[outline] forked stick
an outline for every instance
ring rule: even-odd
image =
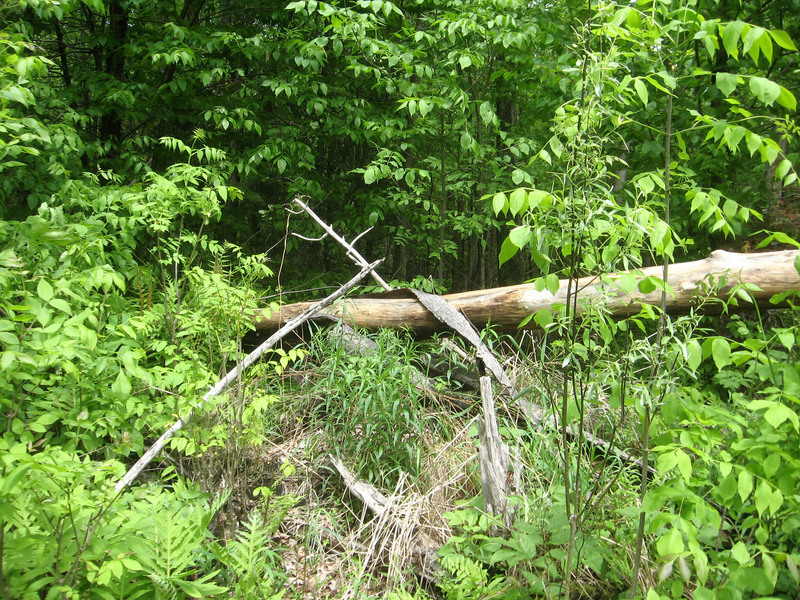
[[[340,236],[309,207],[296,196],[293,200],[323,228],[325,232],[329,235],[347,250],[347,254],[359,267],[363,267],[368,264],[365,258],[355,249],[353,245]],[[378,284],[382,286],[387,291],[392,291],[391,287],[377,272],[373,271],[372,276]],[[358,239],[367,232],[364,232],[355,239]]]

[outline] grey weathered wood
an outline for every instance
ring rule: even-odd
[[[332,466],[337,470],[346,486],[351,493],[361,500],[368,509],[378,516],[382,516],[386,509],[389,503],[388,498],[383,494],[373,485],[365,481],[360,479],[339,459],[330,454],[329,459]]]
[[[478,419],[479,438],[480,442],[479,449],[482,488],[484,499],[484,507],[487,513],[503,517],[506,523],[510,523],[510,512],[508,502],[509,452],[499,433],[495,411],[495,406],[491,378],[486,376],[480,378],[483,413]]]
[[[362,236],[367,232],[362,232],[352,244],[347,242],[343,237],[339,236],[333,228],[322,220],[312,209],[296,197],[293,201],[304,210],[324,231],[346,249],[348,257],[359,267],[364,267],[369,264],[366,260],[355,248],[353,244]],[[388,284],[377,272],[373,270],[371,275],[379,285],[388,291],[392,289]]]
[[[476,355],[499,383],[504,394],[511,398],[514,394],[514,388],[513,384],[500,363],[488,347],[481,339],[474,325],[469,321],[465,315],[455,309],[444,297],[426,293],[418,290],[410,290],[425,308],[429,310],[437,319],[457,332],[476,348]]]

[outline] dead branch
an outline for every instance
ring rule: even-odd
[[[190,421],[197,409],[211,398],[220,394],[239,378],[243,372],[259,359],[266,351],[274,346],[279,340],[343,296],[360,282],[380,264],[382,259],[373,263],[365,265],[357,275],[333,293],[321,301],[314,303],[299,315],[287,322],[275,333],[248,355],[228,373],[199,400],[189,414],[179,419],[168,429],[128,471],[115,487],[115,491],[118,493],[136,479],[143,469],[156,457],[167,442]]]

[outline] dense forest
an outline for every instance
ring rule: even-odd
[[[800,370],[797,285],[765,307],[734,273],[706,279],[690,310],[668,315],[669,265],[702,258],[718,248],[740,252],[800,248],[800,194],[797,187],[800,0],[724,0],[413,0],[3,0],[0,8],[0,598],[389,598],[394,600],[507,598],[800,599]],[[358,272],[347,253],[292,201],[298,197],[369,260],[386,259],[377,269],[390,285],[440,294],[530,282],[567,300],[525,317],[518,333],[483,329],[479,351],[456,335],[387,331],[337,333],[315,324],[269,351],[213,398],[207,391],[261,341],[255,311],[326,296]],[[479,457],[485,454],[478,375],[489,351],[510,376],[497,383],[497,430],[509,468],[506,511],[490,511]],[[578,278],[627,272],[617,283],[628,291],[659,292],[665,301],[620,320],[602,301],[578,302]],[[135,481],[119,480],[164,431],[182,417],[186,423]],[[665,276],[636,278],[639,269],[661,265]],[[371,293],[382,289],[367,279],[356,291]],[[727,285],[734,292],[721,301],[713,292]]]

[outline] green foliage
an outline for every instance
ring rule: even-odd
[[[648,493],[645,507],[653,516],[647,530],[656,536],[661,572],[659,592],[675,596],[690,578],[699,583],[707,597],[737,597],[787,594],[798,586],[797,567],[800,549],[792,532],[797,527],[798,501],[795,484],[800,476],[800,460],[794,440],[798,431],[797,396],[799,388],[794,334],[797,315],[793,310],[790,327],[767,327],[760,320],[750,321],[734,316],[729,323],[730,337],[709,337],[703,345],[703,367],[713,378],[705,388],[685,387],[664,405],[657,448],[659,471],[669,478]]]
[[[318,340],[317,352],[325,357],[318,368],[328,376],[319,382],[317,390],[319,397],[316,409],[332,448],[340,457],[349,459],[348,464],[358,465],[359,475],[377,485],[392,489],[403,471],[412,476],[420,473],[423,440],[427,430],[436,425],[424,412],[419,392],[414,384],[415,372],[408,367],[414,350],[389,330],[380,334],[376,351],[364,356],[353,355],[343,348],[332,349],[329,344]]]
[[[443,589],[453,588],[453,597],[478,597],[489,586],[502,598],[558,597],[564,594],[568,551],[572,536],[566,509],[566,498],[560,481],[555,480],[546,489],[532,490],[524,496],[512,499],[516,506],[516,520],[509,531],[501,521],[475,508],[463,508],[445,515],[455,532],[440,551],[443,566],[455,580],[443,585]],[[604,506],[578,534],[579,559],[571,566],[584,574],[581,582],[584,592],[606,595],[629,576],[630,566],[627,557],[618,556],[610,539],[622,543],[632,532],[615,511],[628,505],[624,489],[619,493],[603,499]],[[549,453],[555,450],[557,432],[547,437],[539,436],[533,444],[549,446],[541,453],[543,461],[534,465],[540,472],[549,474],[558,469],[557,461],[548,464]],[[593,491],[599,495],[607,494],[596,486]],[[592,489],[585,481],[586,489]]]
[[[197,578],[199,566],[205,567],[204,549],[209,535],[207,525],[225,498],[209,504],[206,496],[176,483],[173,490],[151,487],[114,499],[111,479],[122,475],[122,465],[114,461],[98,463],[64,452],[53,444],[40,452],[29,453],[25,444],[9,445],[3,440],[2,505],[2,557],[4,587],[13,598],[67,597],[116,598],[160,598],[193,597],[222,592],[224,588],[213,583],[214,571]]]
[[[132,238],[143,226],[142,207],[133,196],[114,189],[91,201],[84,194],[86,187],[76,184],[63,191],[65,203],[58,207],[42,206],[37,214],[21,222],[3,222],[0,226],[5,246],[0,283],[2,290],[3,369],[4,429],[15,433],[23,443],[57,443],[69,448],[114,455],[111,443],[123,454],[141,448],[143,422],[137,422],[137,396],[146,390],[132,390],[131,377],[145,384],[153,381],[140,364],[144,356],[138,332],[131,325],[135,310],[125,293],[136,264],[130,257]]]
[[[2,37],[4,68],[0,81],[0,110],[5,118],[2,130],[3,216],[0,226],[0,306],[2,426],[2,588],[13,597],[205,597],[225,591],[207,553],[208,525],[223,500],[207,506],[205,496],[174,482],[172,491],[148,488],[116,498],[112,489],[125,467],[115,460],[143,450],[144,442],[193,405],[226,362],[239,358],[241,334],[252,328],[248,312],[256,306],[257,286],[272,274],[261,256],[246,256],[238,247],[211,239],[203,229],[220,216],[223,202],[240,197],[237,189],[227,186],[226,154],[203,144],[204,132],[195,131],[190,148],[175,138],[164,138],[164,147],[186,155],[188,162],[175,162],[162,172],[144,172],[141,182],[124,184],[114,172],[82,173],[81,160],[89,151],[75,130],[74,111],[63,109],[55,125],[43,117],[59,109],[42,100],[52,91],[41,79],[54,62],[32,55],[37,50],[21,33]],[[175,449],[197,452],[211,441],[175,439]],[[217,431],[214,443],[223,444],[227,431]]]
[[[149,575],[150,581],[142,581],[142,586],[148,591],[152,586],[156,598],[200,597],[226,592],[227,588],[218,585],[213,581],[219,571],[204,568],[201,575],[198,567],[208,567],[202,563],[207,559],[206,550],[209,536],[208,524],[227,498],[221,495],[211,505],[204,501],[187,503],[179,494],[173,497],[144,498],[144,504],[136,507],[144,517],[136,524],[141,534],[130,539],[131,549]],[[135,589],[125,590],[124,594],[136,595]],[[199,501],[204,495],[194,494]]]
[[[276,555],[265,542],[287,509],[276,499],[249,519],[228,546],[209,543],[207,525],[220,504],[175,480],[172,490],[149,485],[114,499],[110,483],[176,415],[185,415],[216,377],[240,358],[251,315],[272,275],[265,250],[283,245],[282,283],[333,278],[345,267],[338,249],[315,252],[285,234],[283,203],[294,194],[307,194],[327,220],[347,235],[372,226],[364,254],[388,255],[391,277],[428,291],[499,284],[498,255],[510,282],[533,277],[538,290],[556,293],[560,278],[633,268],[706,251],[725,238],[743,235],[787,186],[795,185],[797,55],[795,15],[780,3],[537,3],[503,0],[332,3],[170,2],[28,0],[0,7],[0,429],[1,586],[12,597],[200,597],[230,593],[244,597],[280,597]],[[597,306],[568,304],[530,316],[544,331],[527,393],[563,420],[602,434],[618,446],[646,449],[651,436],[658,473],[642,503],[661,582],[648,596],[737,598],[789,594],[798,586],[797,507],[799,374],[795,310],[781,324],[726,317],[703,331],[696,315],[669,320],[651,308],[618,323]],[[597,592],[624,589],[633,573],[607,539],[633,541],[635,477],[608,458],[585,455],[581,437],[570,446],[564,429],[539,433],[508,426],[504,432],[548,480],[520,493],[516,528],[502,537],[474,513],[453,517],[458,532],[442,556],[445,597],[570,595],[576,571],[598,578]],[[312,355],[330,374],[319,386],[317,412],[332,448],[362,467],[362,476],[391,488],[402,472],[419,473],[421,441],[437,424],[426,417],[407,365],[412,352],[385,333],[375,357],[354,357],[319,345]],[[301,350],[276,351],[244,384],[201,410],[193,428],[172,440],[168,450],[177,467],[216,490],[220,481],[240,481],[242,456],[261,439],[279,398],[265,376],[304,358]],[[633,274],[603,280],[628,294],[636,289]],[[650,277],[638,285],[642,294],[671,289]],[[512,230],[501,246],[497,231],[507,218]],[[784,233],[765,241],[792,243]]]
[[[258,600],[262,599],[279,600],[284,596],[284,590],[275,591],[286,577],[281,571],[280,556],[271,546],[270,540],[288,511],[296,501],[295,497],[285,496],[264,504],[264,510],[270,511],[269,519],[265,519],[261,510],[252,511],[234,539],[224,545],[212,543],[212,551],[216,559],[226,567],[226,573],[231,583],[231,590],[236,598]]]
[[[509,261],[522,248],[528,249],[541,277],[534,279],[538,290],[558,291],[558,273],[571,278],[673,260],[693,243],[686,231],[737,235],[757,212],[725,191],[701,183],[705,169],[687,149],[687,140],[719,145],[705,156],[730,161],[743,142],[787,184],[792,182],[791,165],[779,143],[751,128],[755,119],[779,121],[768,109],[775,103],[794,111],[794,95],[758,72],[760,56],[773,65],[772,41],[780,39],[786,51],[796,51],[783,33],[745,24],[706,19],[692,9],[675,10],[663,2],[639,13],[641,6],[601,9],[586,35],[571,84],[572,98],[554,112],[552,136],[535,157],[540,168],[554,168],[533,186],[489,195],[495,213],[517,220],[498,254],[501,262]],[[794,584],[795,546],[782,538],[797,509],[785,496],[796,480],[793,468],[783,470],[785,490],[772,477],[793,453],[784,449],[779,428],[796,429],[797,416],[781,385],[783,370],[794,373],[794,359],[767,350],[769,334],[733,344],[721,336],[699,337],[696,317],[673,319],[647,308],[627,322],[613,323],[596,303],[580,303],[569,296],[565,305],[530,316],[549,333],[559,333],[541,359],[560,363],[564,371],[553,407],[562,423],[575,423],[582,431],[601,388],[618,411],[630,407],[641,422],[638,444],[646,453],[650,435],[658,442],[658,473],[675,475],[651,488],[642,504],[643,532],[657,535],[655,550],[661,558],[660,592],[679,598],[691,581],[699,581],[697,592],[732,598],[781,592]],[[586,539],[596,542],[595,499],[608,493],[607,487],[583,474],[581,450],[562,444],[560,474],[563,479],[561,510],[575,527],[567,532],[557,593],[572,593],[572,567],[587,559]],[[717,51],[724,46],[729,69],[737,67],[740,35],[754,68],[736,77],[704,78],[703,60],[719,61]],[[694,380],[706,359],[719,371],[714,378],[730,398],[725,404],[697,391]],[[760,109],[732,97],[742,76]],[[635,291],[636,278],[626,275],[605,282],[625,293]],[[692,98],[712,100],[710,110],[699,111],[681,104],[691,89]],[[664,283],[651,278],[641,282],[638,291],[673,293]],[[765,460],[773,453],[768,474],[748,458],[749,450],[768,446],[755,460]],[[511,547],[500,555],[515,560],[523,554],[521,547]],[[725,492],[713,495],[711,482],[725,479]],[[621,442],[616,424],[609,431],[611,439]],[[661,119],[666,131],[651,128],[655,119]],[[701,54],[697,41],[702,39],[708,55]],[[752,411],[762,411],[763,419],[752,419]],[[737,292],[747,302],[746,285]],[[638,577],[638,557],[631,577]],[[793,329],[783,328],[788,341]],[[677,160],[669,149],[675,143]]]
[[[775,102],[792,111],[797,104],[790,90],[764,77],[716,72],[716,80],[702,66],[706,60],[716,61],[722,35],[730,69],[738,66],[737,45],[740,39],[758,69],[761,44],[770,49],[762,54],[772,68],[780,56],[772,54],[771,40],[781,39],[786,52],[796,51],[783,31],[753,27],[741,21],[730,23],[707,19],[692,9],[676,9],[662,3],[647,11],[644,6],[613,8],[598,15],[600,23],[587,43],[602,42],[603,51],[581,57],[582,70],[572,70],[574,97],[556,110],[552,123],[553,135],[531,161],[558,169],[559,174],[549,173],[535,187],[490,195],[494,212],[524,220],[511,231],[500,252],[501,263],[510,259],[519,249],[530,247],[532,258],[543,275],[567,265],[576,246],[585,242],[588,252],[581,258],[580,273],[605,271],[641,265],[648,255],[674,258],[676,249],[694,243],[687,233],[705,230],[727,236],[738,234],[752,217],[760,216],[728,182],[707,186],[708,165],[698,164],[699,155],[711,164],[718,160],[732,161],[744,145],[752,158],[757,152],[762,162],[775,167],[775,176],[788,186],[796,179],[791,162],[778,142],[754,128],[753,123],[768,121],[783,129],[782,115],[763,110]],[[669,200],[664,165],[652,164],[664,156],[665,144],[650,125],[655,117],[665,121],[674,119],[676,149],[669,166],[670,194],[687,202],[672,202],[670,223],[658,215]],[[762,108],[735,94],[736,82],[745,77],[750,82],[749,89]],[[699,110],[680,104],[691,97],[699,103],[712,102],[711,110]],[[666,116],[663,97],[672,96],[676,104]],[[697,40],[703,40],[706,53],[698,53]],[[696,150],[704,143],[711,158]]]

